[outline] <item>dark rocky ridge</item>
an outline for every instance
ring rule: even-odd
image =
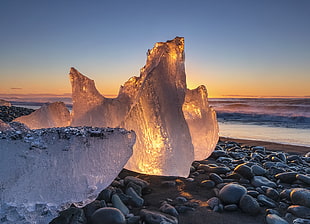
[[[35,110],[27,108],[11,106],[0,106],[0,119],[4,121],[5,122],[10,122],[14,120],[16,118],[26,115],[28,115],[35,111]]]

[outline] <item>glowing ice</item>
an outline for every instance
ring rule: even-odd
[[[214,149],[218,138],[218,130],[215,112],[208,105],[206,88],[202,86],[194,90],[187,90],[184,60],[184,38],[176,37],[175,39],[165,42],[156,43],[153,49],[149,50],[146,65],[141,69],[140,77],[132,77],[121,87],[117,98],[109,99],[102,96],[96,89],[94,82],[72,68],[70,72],[72,87],[73,105],[72,126],[85,125],[108,126],[115,127],[119,126],[136,132],[137,138],[133,154],[125,167],[136,172],[158,175],[175,176],[188,176],[191,163],[194,159],[203,159],[210,155]]]
[[[132,147],[135,141],[135,136],[134,132],[130,132],[123,129],[101,128],[77,128],[67,127],[65,128],[57,128],[22,131],[16,130],[4,132],[0,134],[0,206],[5,208],[5,204],[9,204],[21,207],[33,204],[54,204],[58,206],[66,203],[79,202],[96,197],[98,193],[112,182],[122,169],[132,154]]]
[[[19,122],[24,124],[31,129],[49,128],[56,127],[62,127],[69,126],[70,124],[70,113],[63,102],[53,102],[55,103],[50,103],[44,104],[41,108],[30,114],[25,116],[19,117],[14,120],[15,122]]]

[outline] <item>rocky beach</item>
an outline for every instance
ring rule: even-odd
[[[86,205],[81,206],[78,202],[61,211],[50,223],[54,224],[81,223],[85,224],[132,223],[182,223],[186,224],[215,223],[251,223],[283,224],[287,223],[302,224],[310,223],[310,148],[306,147],[254,141],[220,138],[215,150],[208,159],[193,162],[190,170],[190,174],[188,178],[158,176],[141,174],[123,169],[109,187],[101,190],[96,199]],[[9,214],[1,213],[1,223],[29,223],[25,218],[11,212]],[[41,216],[50,214],[48,208],[37,205],[37,209]],[[18,108],[20,116],[29,110]],[[33,219],[31,223],[37,223]]]

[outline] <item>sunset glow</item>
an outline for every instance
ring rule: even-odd
[[[71,90],[68,74],[70,67],[74,66],[94,80],[99,91],[105,96],[117,96],[121,84],[131,76],[140,76],[139,71],[145,63],[145,49],[152,49],[153,43],[181,36],[185,36],[185,61],[188,87],[192,89],[203,83],[207,86],[209,97],[310,97],[310,67],[310,29],[308,25],[310,1],[297,1],[267,1],[251,2],[238,0],[217,2],[211,1],[186,2],[160,1],[166,5],[159,10],[150,3],[138,1],[121,3],[105,2],[90,4],[82,1],[66,2],[59,1],[27,3],[23,1],[1,1],[0,6],[1,19],[0,56],[0,94],[69,94]]]

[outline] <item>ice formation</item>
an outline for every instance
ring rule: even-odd
[[[33,130],[14,130],[14,126],[12,130],[0,133],[0,207],[0,212],[13,206],[21,208],[36,204],[38,205],[47,203],[59,206],[68,202],[79,202],[96,197],[98,193],[112,182],[122,169],[132,154],[132,150],[135,140],[135,135],[133,131],[127,131],[123,129],[79,127],[75,128],[71,127],[56,128]]]
[[[49,103],[45,104],[39,109],[32,113],[28,115],[17,118],[13,121],[22,123],[29,127],[31,129],[49,128],[56,127],[62,127],[69,126],[70,124],[70,113],[63,102],[56,102],[52,103]]]
[[[135,131],[137,136],[133,154],[125,167],[137,172],[156,175],[175,176],[188,176],[191,163],[196,159],[203,159],[210,155],[214,149],[218,139],[218,127],[215,112],[208,105],[206,88],[201,86],[194,90],[188,90],[186,84],[186,78],[184,62],[184,38],[177,36],[174,40],[156,43],[153,49],[148,51],[146,66],[141,69],[139,77],[132,77],[121,87],[117,98],[111,99],[103,97],[97,90],[93,81],[81,74],[75,69],[71,67],[70,76],[72,86],[73,108],[71,126],[100,126],[121,127]]]

